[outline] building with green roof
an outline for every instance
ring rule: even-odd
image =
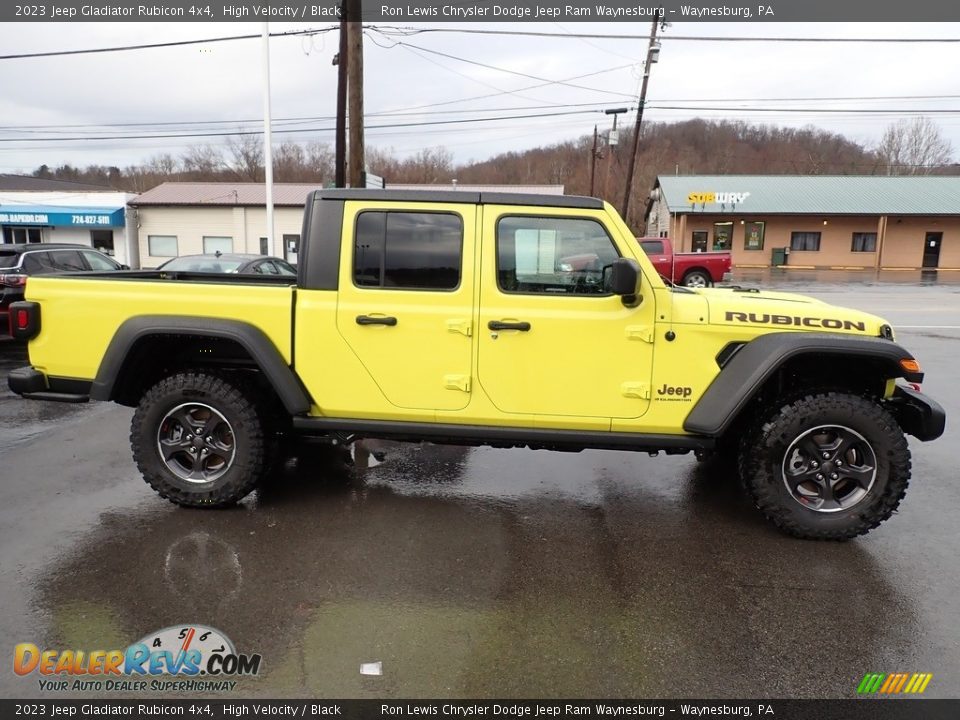
[[[671,237],[680,252],[731,250],[735,267],[768,266],[775,260],[788,266],[840,268],[919,268],[960,269],[960,176],[805,176],[756,175],[659,176],[650,194],[645,215],[647,236]]]

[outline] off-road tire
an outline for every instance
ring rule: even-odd
[[[708,288],[712,286],[712,281],[709,275],[702,271],[694,270],[687,273],[683,278],[682,285],[688,287],[693,287],[700,288],[704,287]]]
[[[238,378],[206,372],[181,372],[160,380],[144,394],[134,414],[131,425],[131,443],[134,459],[146,482],[162,497],[182,506],[212,508],[230,506],[247,496],[259,482],[266,466],[268,441],[265,437],[263,412],[249,386]],[[195,403],[212,408],[226,420],[231,430],[233,452],[231,461],[223,473],[210,481],[184,479],[171,470],[160,454],[158,439],[162,423],[169,413],[179,406]]]
[[[892,415],[877,402],[860,396],[826,391],[799,398],[760,418],[742,438],[739,455],[739,470],[745,489],[760,511],[781,530],[792,536],[807,539],[844,541],[866,533],[891,516],[904,496],[910,478],[911,462],[907,440]],[[876,471],[871,485],[865,495],[848,508],[827,513],[806,507],[792,495],[784,479],[785,457],[795,440],[812,430],[824,426],[846,427],[863,437],[875,456]]]

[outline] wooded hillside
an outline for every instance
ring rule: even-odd
[[[929,121],[892,125],[879,148],[871,149],[842,136],[812,127],[797,129],[737,122],[696,120],[676,123],[644,123],[628,224],[640,228],[647,194],[658,174],[877,174],[958,173],[960,168],[952,162],[950,143],[940,155],[911,154],[912,131],[938,132]],[[563,184],[568,194],[590,194],[592,134],[554,145],[498,155],[482,161],[456,165],[445,148],[427,148],[408,158],[399,158],[389,149],[368,148],[367,169],[391,183],[440,183],[499,184]],[[94,166],[85,168],[40,166],[33,176],[97,183],[132,192],[142,192],[164,181],[263,181],[263,153],[258,136],[244,136],[221,149],[209,145],[194,147],[179,157],[161,154],[142,164],[125,168]],[[284,143],[274,150],[274,180],[280,182],[329,183],[333,177],[333,152],[329,145]],[[601,156],[596,159],[594,193],[620,207],[625,187],[627,167],[633,141],[633,128],[622,127],[618,146],[606,147],[603,130],[598,141]],[[923,163],[911,162],[911,157],[923,157]]]

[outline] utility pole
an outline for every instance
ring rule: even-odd
[[[595,181],[597,153],[598,133],[597,125],[594,126],[593,143],[591,155],[590,172],[590,188],[589,195],[594,197],[595,191]]]
[[[361,0],[346,0],[349,7],[348,38],[348,49],[347,53],[348,65],[349,148],[348,177],[350,186],[355,188],[364,187],[365,156],[364,139],[363,76],[363,32],[361,6]]]
[[[633,149],[630,157],[625,190],[622,206],[621,215],[626,223],[632,189],[637,157],[639,150],[639,144],[641,127],[649,78],[652,64],[659,60],[659,45],[656,40],[658,26],[663,20],[659,17],[655,17],[651,24],[647,54],[645,62],[634,137]]]
[[[335,186],[339,188],[346,187],[346,116],[348,75],[347,10],[346,0],[340,0],[339,7],[340,11],[339,50],[334,62],[338,69],[337,102],[335,138]]]
[[[603,198],[606,199],[609,195],[608,191],[610,170],[614,157],[614,147],[619,143],[619,135],[617,129],[617,119],[619,114],[627,113],[629,108],[623,108],[605,109],[604,114],[613,116],[613,126],[607,135],[607,161],[605,164],[605,169],[603,183]]]

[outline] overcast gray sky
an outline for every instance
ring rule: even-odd
[[[602,109],[631,105],[638,92],[646,41],[518,37],[435,33],[388,37],[369,29],[365,43],[365,98],[368,146],[390,148],[405,156],[426,147],[446,146],[458,161],[485,158],[507,150],[521,150],[590,133],[597,122],[602,130],[610,124]],[[958,110],[931,115],[960,154],[960,98],[774,101],[778,98],[959,95],[960,44],[725,43],[670,40],[679,35],[818,37],[959,37],[960,24],[822,24],[676,23],[665,31],[660,62],[653,67],[645,119],[666,121],[698,117],[728,118],[796,126],[809,124],[842,133],[859,142],[875,144],[886,126],[916,109]],[[42,163],[133,165],[161,152],[179,154],[192,144],[225,144],[225,138],[89,140],[99,135],[234,131],[248,126],[240,122],[262,117],[261,44],[259,39],[90,55],[0,61],[3,115],[0,139],[35,138],[31,142],[0,142],[0,172],[31,171]],[[276,143],[286,140],[332,142],[336,92],[336,31],[311,37],[272,38],[270,48],[274,126]],[[3,54],[100,47],[260,33],[261,23],[125,23],[19,24],[4,25]],[[649,22],[613,23],[476,23],[409,26],[505,30],[525,29],[555,33],[648,33]],[[505,115],[540,115],[493,122],[377,129],[373,126]],[[541,81],[453,59],[436,52],[548,80],[559,80],[599,73],[580,80],[525,90]],[[828,108],[891,109],[893,113],[871,115],[822,112]],[[270,23],[271,32],[327,27],[323,24]],[[753,111],[757,108],[815,108],[807,114]],[[204,123],[229,120],[225,124],[124,126],[131,123]],[[706,105],[743,108],[733,111],[697,110]],[[49,138],[78,136],[85,140],[53,143]],[[684,105],[682,110],[656,109],[657,104]]]

